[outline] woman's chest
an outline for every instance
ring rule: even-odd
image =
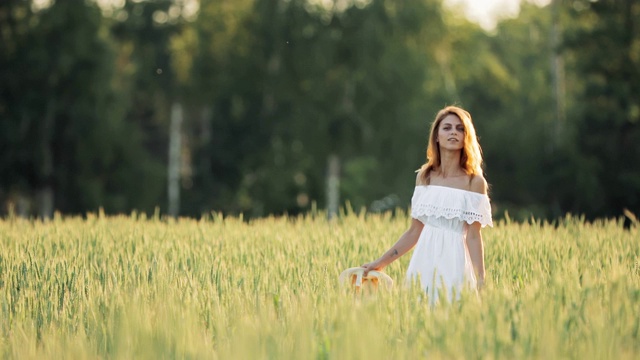
[[[432,176],[428,185],[432,185],[445,187],[458,189],[463,190],[470,190],[470,184],[471,184],[469,176],[461,176],[455,177],[445,178],[438,176]]]

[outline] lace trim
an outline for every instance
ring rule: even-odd
[[[477,222],[481,223],[482,226],[492,226],[492,220],[481,213],[457,208],[445,208],[429,204],[421,204],[423,203],[412,206],[412,216],[426,216],[443,217],[449,220],[451,219],[458,218],[470,224]]]
[[[450,188],[439,186],[417,186],[412,199],[412,205],[411,209],[412,217],[429,216],[451,219],[457,218],[470,224],[478,222],[483,226],[493,226],[491,214],[491,206],[488,197],[483,194],[474,193],[459,189]]]

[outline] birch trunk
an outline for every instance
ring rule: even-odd
[[[565,86],[564,59],[559,48],[562,40],[562,29],[560,21],[560,1],[554,0],[552,6],[552,12],[553,24],[551,29],[552,55],[551,63],[554,89],[556,121],[555,124],[552,144],[554,144],[554,151],[558,147],[561,142],[566,115],[565,114]]]
[[[328,166],[326,183],[327,185],[326,193],[327,201],[327,215],[329,219],[332,219],[338,215],[339,205],[340,170],[340,160],[339,156],[335,154],[331,154],[328,158]]]
[[[174,102],[171,107],[170,132],[169,136],[168,177],[167,187],[168,201],[168,211],[169,215],[175,217],[179,214],[180,204],[180,180],[181,158],[181,130],[183,119],[183,112],[182,105],[178,102]]]
[[[36,201],[38,209],[38,215],[44,219],[48,219],[52,217],[54,208],[54,191],[53,187],[54,169],[54,164],[52,144],[52,139],[54,123],[55,109],[55,101],[50,97],[47,103],[47,107],[43,122],[40,128],[41,140],[40,149],[42,160],[40,172],[41,174],[41,182],[36,190]]]

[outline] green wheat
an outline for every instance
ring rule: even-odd
[[[504,220],[483,232],[488,280],[480,299],[466,294],[460,302],[430,308],[422,291],[404,286],[404,274],[410,257],[406,256],[384,270],[395,280],[394,290],[360,298],[337,284],[340,271],[374,259],[396,241],[409,224],[409,215],[400,211],[398,216],[347,213],[332,222],[315,213],[297,217],[274,217],[246,222],[239,218],[224,218],[218,214],[204,220],[148,218],[143,214],[110,217],[93,213],[83,218],[58,216],[47,222],[9,217],[0,221],[0,357],[13,359],[68,358],[318,359],[501,358],[638,358],[640,354],[640,237],[637,222],[625,230],[622,219],[590,222],[569,216],[554,224],[534,221],[522,224]]]

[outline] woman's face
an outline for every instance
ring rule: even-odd
[[[464,126],[461,120],[455,114],[449,114],[440,122],[437,136],[438,144],[441,149],[454,150],[461,150],[464,146]]]

